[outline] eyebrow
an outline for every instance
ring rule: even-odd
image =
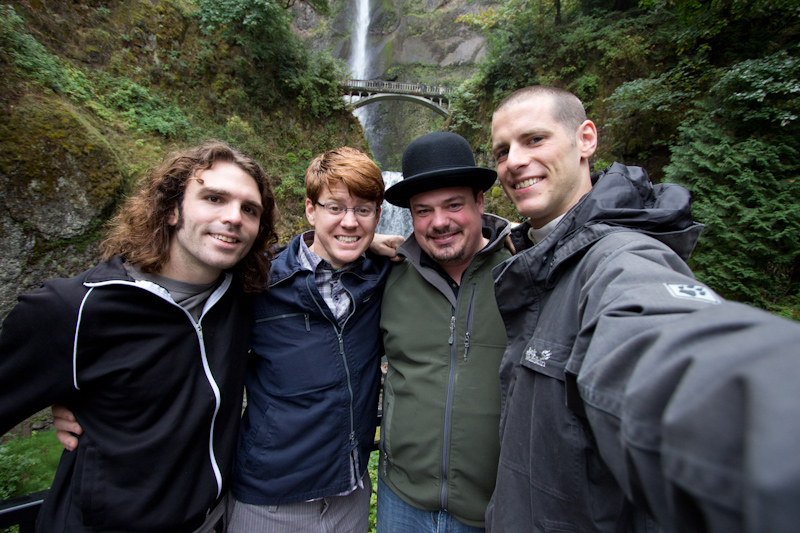
[[[453,202],[454,201],[465,201],[466,195],[457,194],[442,200],[436,204],[431,204],[419,202],[420,203],[415,203],[410,206],[411,208],[426,207],[431,207],[434,205],[441,205]]]
[[[342,205],[346,205],[347,202],[344,197],[342,197],[331,195],[324,203],[334,203]],[[357,197],[351,196],[355,201],[356,206],[361,206],[373,204],[376,202]],[[318,201],[319,203],[323,203],[319,199]]]
[[[212,194],[218,196],[231,197],[231,192],[227,190],[214,188],[205,186],[201,186],[200,191],[199,189],[198,194]],[[245,205],[256,208],[260,210],[263,209],[260,199],[258,202],[254,202],[248,199],[244,199],[242,203]]]
[[[549,136],[554,133],[554,129],[550,128],[542,127],[537,127],[523,132],[515,136],[515,138],[529,138],[533,136]],[[508,142],[499,142],[497,143],[493,143],[492,148],[492,153],[501,148],[507,147],[511,144]]]

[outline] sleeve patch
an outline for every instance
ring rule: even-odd
[[[721,300],[715,293],[705,286],[697,284],[665,284],[664,285],[672,296],[676,298],[695,300],[699,300],[714,304],[720,304]]]

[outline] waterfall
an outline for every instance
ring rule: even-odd
[[[364,80],[368,79],[370,75],[368,70],[369,66],[369,58],[367,41],[369,25],[369,10],[370,12],[369,0],[354,0],[356,4],[356,10],[355,25],[351,42],[351,53],[349,64],[352,74],[355,79]],[[366,134],[370,129],[370,114],[365,106],[355,111],[354,114],[359,120]]]
[[[369,65],[370,61],[367,41],[369,25],[370,0],[354,0],[356,4],[356,13],[349,64],[352,74],[355,79],[365,80],[370,78]],[[381,217],[376,230],[379,233],[400,235],[407,237],[414,231],[409,210],[397,207],[384,201],[381,207]],[[372,132],[370,121],[369,105],[356,110],[354,114],[359,120],[369,142]],[[401,172],[383,172],[384,183],[387,189],[402,179]]]
[[[407,238],[413,231],[413,227],[410,210],[392,205],[384,200],[381,207],[381,216],[376,231],[377,233],[399,235]],[[382,173],[386,189],[398,182],[402,179],[402,173],[386,171]]]

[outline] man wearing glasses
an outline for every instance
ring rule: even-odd
[[[251,346],[253,351],[246,379],[248,405],[242,420],[235,463],[228,532],[246,532],[367,531],[371,488],[367,465],[375,434],[379,380],[379,362],[382,351],[379,329],[381,297],[390,261],[365,254],[373,239],[385,190],[379,168],[364,153],[345,147],[323,153],[312,161],[306,172],[305,215],[314,229],[297,236],[273,263],[268,290],[258,296],[255,304]]]

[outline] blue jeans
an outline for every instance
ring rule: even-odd
[[[377,520],[376,527],[377,533],[484,533],[485,529],[476,528],[465,525],[457,520],[446,511],[442,510],[432,512],[419,509],[405,502],[399,497],[384,483],[379,478],[377,496]]]

